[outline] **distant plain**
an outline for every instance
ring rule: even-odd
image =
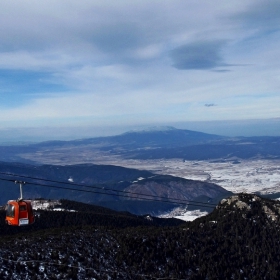
[[[170,175],[187,179],[205,181],[217,184],[229,191],[238,193],[243,192],[260,192],[264,194],[280,192],[280,159],[238,159],[238,161],[230,160],[225,161],[191,160],[184,160],[180,158],[166,159],[130,159],[100,151],[82,152],[77,157],[77,153],[66,155],[64,149],[43,152],[39,152],[35,154],[26,154],[22,155],[23,158],[43,164],[55,164],[62,165],[87,163],[113,165],[150,171],[157,174]]]

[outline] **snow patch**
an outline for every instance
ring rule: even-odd
[[[179,207],[178,208],[174,208],[173,210],[167,213],[162,214],[157,217],[162,218],[175,218],[180,219],[186,221],[192,221],[200,217],[204,216],[208,214],[209,213],[205,211],[195,210],[189,211],[185,208]]]
[[[136,182],[146,179],[142,177],[138,177],[140,178],[137,178],[137,180],[132,182],[133,183],[138,183]]]

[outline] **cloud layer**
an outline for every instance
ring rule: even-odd
[[[221,54],[221,49],[224,43],[217,41],[215,42],[196,42],[181,46],[171,51],[171,57],[173,61],[173,66],[178,69],[186,70],[190,69],[213,69],[221,66],[225,66]]]
[[[5,0],[1,5],[0,18],[0,116],[2,127],[21,126],[63,125],[65,126],[90,124],[95,125],[133,125],[177,121],[193,121],[279,117],[280,87],[279,70],[279,14],[280,8],[279,1],[268,1],[239,0],[232,3],[219,0],[214,5],[207,0],[141,1],[101,1],[47,0],[43,2],[28,0],[15,3]]]

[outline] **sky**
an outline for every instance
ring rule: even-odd
[[[280,0],[238,0],[234,1],[216,0],[214,5],[210,0],[120,0],[116,1],[98,0],[44,0],[0,1],[0,135],[7,139],[48,138],[77,138],[112,134],[136,127],[177,124],[182,127],[202,128],[223,122],[224,129],[230,124],[255,122],[256,131],[264,129],[263,123],[277,123],[277,127],[263,133],[280,134]]]

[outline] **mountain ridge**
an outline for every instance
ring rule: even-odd
[[[138,159],[160,159],[181,158],[187,160],[208,160],[237,158],[244,159],[254,159],[258,158],[271,159],[280,159],[280,153],[279,147],[280,143],[280,137],[273,136],[243,137],[227,137],[188,130],[183,130],[174,128],[165,130],[133,132],[129,132],[115,136],[80,139],[68,141],[50,141],[33,144],[18,146],[0,146],[1,161],[33,163],[69,164],[93,162],[97,159],[107,158]]]

